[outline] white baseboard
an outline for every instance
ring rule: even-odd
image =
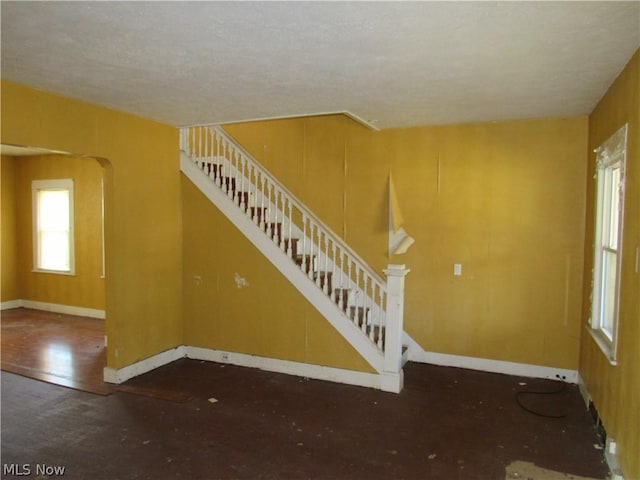
[[[11,309],[18,308],[22,307],[22,300],[11,300],[9,301],[1,302],[0,305],[0,310],[6,310]]]
[[[103,371],[103,378],[105,382],[115,384],[120,384],[134,377],[141,375],[161,366],[165,365],[181,358],[185,357],[185,349],[183,345],[152,356],[120,369],[116,369],[109,367],[105,367]]]
[[[267,371],[346,384],[378,389],[382,389],[380,374],[347,370],[338,368],[270,358],[239,353],[187,346],[185,349],[187,358],[209,361],[259,369]]]
[[[2,310],[22,307],[27,308],[71,315],[102,319],[106,319],[105,310],[93,309],[89,308],[66,305],[44,302],[20,299],[0,303],[0,306]]]
[[[572,370],[543,366],[496,360],[462,356],[423,351],[421,352],[413,352],[409,357],[411,361],[432,364],[442,366],[455,367],[488,372],[505,374],[535,378],[560,379],[566,382],[574,384],[578,383],[578,374],[577,370]]]
[[[119,369],[105,367],[103,372],[104,382],[118,384],[184,357],[185,358],[234,365],[296,376],[383,390],[394,393],[399,393],[403,385],[403,374],[379,374],[355,371],[331,367],[225,351],[189,346],[179,346]]]

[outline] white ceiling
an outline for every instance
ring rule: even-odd
[[[224,122],[345,111],[383,128],[589,114],[640,44],[640,2],[140,2],[16,2],[1,0],[2,78],[175,125]]]

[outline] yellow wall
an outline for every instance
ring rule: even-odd
[[[104,279],[102,279],[102,168],[95,159],[58,155],[30,156],[16,158],[16,208],[18,275],[19,294],[21,299],[102,310],[105,308],[104,293]],[[76,274],[72,276],[38,272],[34,272],[33,257],[32,180],[70,178],[74,180],[74,225]]]
[[[373,371],[355,351],[290,283],[219,211],[185,176],[183,180],[184,287],[185,344],[189,345],[360,371]],[[236,274],[248,282],[248,286],[239,289],[236,283]]]
[[[2,143],[40,147],[98,158],[103,165],[105,178],[106,324],[108,339],[107,365],[113,368],[120,368],[183,343],[182,338],[182,252],[178,134],[176,128],[145,119],[25,87],[8,81],[2,81],[1,90]]]
[[[1,274],[0,302],[4,302],[20,299],[18,286],[17,267],[17,243],[16,239],[15,190],[16,175],[15,170],[15,159],[12,157],[2,156],[0,160],[1,171],[0,175],[1,185],[1,213],[1,236],[0,240],[1,262],[0,268]]]
[[[392,263],[405,263],[412,270],[406,280],[405,329],[428,351],[572,369],[577,369],[579,348],[584,227],[587,132],[587,117],[391,130],[372,132],[343,116],[321,117],[230,125],[225,128],[285,183],[379,272],[388,262],[388,175],[392,171],[407,231],[417,240],[407,255],[390,258]],[[463,264],[463,276],[453,277],[453,263]]]
[[[591,272],[593,265],[594,226],[593,226],[595,154],[590,153],[625,123],[629,123],[625,187],[625,202],[619,322],[618,366],[612,366],[587,331],[581,337],[580,373],[606,428],[608,434],[618,442],[619,454],[625,478],[640,480],[640,276],[636,268],[636,249],[640,248],[640,49],[634,56],[589,117],[589,168],[587,177],[587,222],[584,272]],[[588,323],[590,312],[591,274],[585,276],[583,284],[583,329]]]

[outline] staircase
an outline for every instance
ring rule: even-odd
[[[181,170],[271,262],[362,356],[380,376],[380,389],[399,393],[403,385],[402,366],[407,359],[406,349],[402,347],[403,329],[404,277],[408,272],[403,265],[391,265],[385,270],[386,280],[378,274],[259,163],[218,126],[194,126],[181,129]]]

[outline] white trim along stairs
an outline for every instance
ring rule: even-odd
[[[390,265],[384,271],[387,277],[386,281],[380,276],[256,160],[218,126],[205,125],[186,127],[181,130],[181,171],[246,237],[297,289],[380,375],[379,389],[399,393],[403,387],[402,367],[408,358],[407,348],[403,346],[403,338],[408,337],[403,329],[404,279],[409,270],[402,265]]]

